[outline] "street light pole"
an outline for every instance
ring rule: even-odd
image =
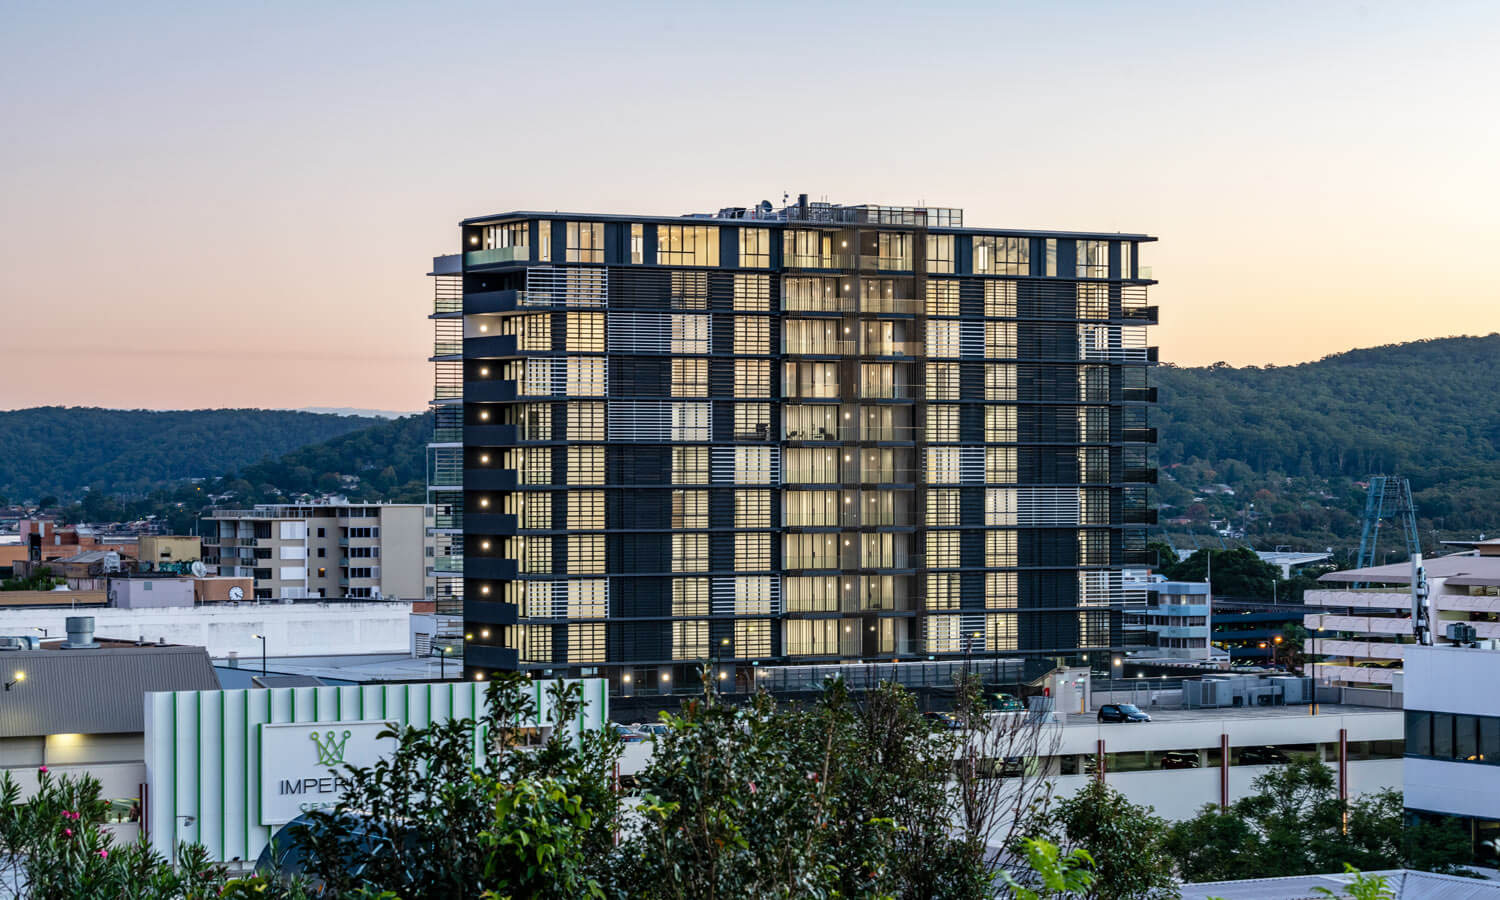
[[[267,652],[266,637],[261,634],[254,634],[252,637],[260,640],[262,645],[262,678],[266,677],[267,673]]]
[[[445,669],[446,656],[451,650],[451,646],[446,645],[440,648],[440,680],[446,680]]]

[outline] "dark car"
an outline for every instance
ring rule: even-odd
[[[1274,747],[1268,746],[1243,747],[1239,752],[1239,765],[1267,765],[1288,764],[1290,760],[1286,753]]]
[[[1193,751],[1168,751],[1161,756],[1160,769],[1193,769],[1200,768],[1201,764],[1197,752]]]
[[[921,717],[928,722],[931,727],[940,729],[955,730],[963,727],[957,716],[949,712],[924,712]]]
[[[1107,704],[1100,707],[1097,716],[1098,721],[1102,723],[1107,722],[1127,723],[1134,722],[1149,722],[1152,718],[1137,707],[1129,703],[1125,704]]]
[[[304,813],[286,824],[270,839],[257,860],[256,869],[258,873],[279,877],[306,876],[307,859],[304,845],[295,839],[297,832],[308,827],[313,821],[312,814]],[[395,846],[392,841],[379,831],[378,826],[358,816],[347,815],[331,823],[334,830],[344,832],[353,837],[357,848],[350,873],[357,878],[371,859],[394,852]],[[326,888],[320,878],[310,877],[308,886],[315,896],[321,896]]]
[[[1020,699],[1011,694],[1004,692],[997,692],[992,695],[990,705],[993,710],[1002,712],[1025,711],[1025,706]]]

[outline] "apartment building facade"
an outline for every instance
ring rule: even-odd
[[[423,504],[276,504],[244,509],[213,509],[201,525],[203,562],[218,566],[218,574],[254,578],[254,594],[243,600],[290,601],[322,598],[423,600],[432,598],[434,589],[430,568],[434,553],[430,530],[433,519],[432,508]]]
[[[639,692],[684,686],[708,664],[718,680],[745,688],[758,665],[996,656],[1075,661],[1122,646],[1122,609],[1145,600],[1145,526],[1152,522],[1148,368],[1156,359],[1145,329],[1157,319],[1137,250],[1151,236],[965,228],[961,210],[808,204],[776,210],[769,205],[680,218],[517,212],[461,222],[462,254],[436,259],[434,505],[450,540],[441,548],[464,612],[469,675],[505,670],[598,675]]]
[[[1325,658],[1314,667],[1319,681],[1353,687],[1393,688],[1399,691],[1404,657],[1416,643],[1411,589],[1412,565],[1407,562],[1329,573],[1318,580],[1328,588],[1304,593],[1304,604],[1322,609],[1304,615],[1304,626],[1309,633],[1308,652]],[[1422,560],[1433,641],[1436,646],[1500,642],[1500,539],[1469,543],[1470,550]]]

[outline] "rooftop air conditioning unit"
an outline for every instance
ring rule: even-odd
[[[1475,627],[1471,624],[1462,622],[1454,622],[1447,625],[1446,636],[1452,642],[1460,644],[1474,644],[1477,636]]]

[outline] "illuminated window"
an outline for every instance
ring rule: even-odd
[[[708,490],[673,490],[672,495],[672,510],[671,527],[675,529],[700,529],[709,527],[708,498]]]
[[[566,417],[567,439],[571,441],[605,441],[605,404],[601,402],[568,402],[566,406]]]
[[[1016,314],[1017,292],[1017,282],[1011,281],[985,281],[984,286],[984,316],[991,317],[1014,318]]]
[[[673,271],[670,276],[669,301],[674,308],[687,309],[706,309],[708,304],[708,280],[706,272],[693,272]]]
[[[567,448],[567,485],[601,485],[605,483],[605,453],[603,447],[593,446],[583,447],[571,446]]]
[[[927,574],[927,608],[936,610],[941,609],[959,609],[961,600],[961,573],[936,572]]]
[[[658,225],[658,265],[703,266],[719,266],[719,228],[715,226],[689,225]]]
[[[534,530],[550,530],[552,522],[552,510],[551,495],[547,493],[510,494],[517,500],[520,523],[519,528]]]
[[[517,251],[512,258],[519,260],[529,259],[528,248],[529,250],[530,224],[525,222],[484,226],[483,231],[483,249],[513,249]]]
[[[539,250],[538,260],[545,262],[552,260],[552,223],[548,220],[540,220],[538,224]]]
[[[741,533],[735,535],[735,571],[759,571],[772,569],[772,535],[768,533]]]
[[[734,656],[743,658],[768,657],[771,653],[771,622],[766,620],[736,620],[734,624]]]
[[[927,409],[927,441],[938,443],[951,443],[960,441],[959,407],[955,405],[929,405]]]
[[[606,658],[606,629],[604,623],[572,624],[567,625],[568,663],[595,663],[604,662]]]
[[[710,318],[705,315],[681,314],[671,314],[671,341],[670,352],[686,354],[705,354],[710,352]]]
[[[605,496],[604,491],[571,490],[565,493],[567,505],[567,528],[571,530],[580,530],[601,529],[606,527]],[[546,495],[536,495],[536,499],[531,502],[537,505],[546,505],[550,508],[550,497]]]
[[[672,613],[673,617],[694,616],[708,616],[710,608],[710,586],[708,578],[673,578],[672,583]]]
[[[926,561],[929,568],[956,568],[961,565],[960,532],[954,531],[929,531],[926,535]]]
[[[508,641],[511,645],[510,649],[518,650],[520,662],[552,662],[552,626],[540,625],[515,625],[508,630]]]
[[[771,393],[770,377],[771,367],[770,360],[740,359],[734,361],[734,397],[761,398],[769,397]]]
[[[1017,616],[1013,614],[990,614],[985,616],[985,642],[984,649],[991,652],[996,651],[1016,650],[1018,646],[1017,631]]]
[[[1029,238],[992,236],[988,235],[973,237],[973,273],[978,274],[1001,275],[1029,275],[1029,253],[1030,243]]]
[[[926,450],[926,479],[929,484],[956,484],[962,481],[960,461],[962,447],[934,447],[928,446]]]
[[[709,629],[707,620],[672,621],[673,639],[673,658],[679,660],[704,659],[708,657],[708,635]]]
[[[786,452],[786,469],[784,481],[790,484],[834,484],[840,481],[839,451],[810,448],[788,448]]]
[[[736,446],[734,450],[734,482],[738,484],[768,484],[775,483],[776,472],[773,464],[772,447]]]
[[[1082,407],[1078,409],[1079,423],[1079,442],[1084,443],[1107,443],[1110,439],[1111,424],[1109,407]]]
[[[645,262],[644,226],[639,223],[633,223],[630,228],[630,252],[632,264],[641,264]]]
[[[1076,277],[1085,278],[1108,278],[1108,242],[1100,240],[1077,240],[1076,245]]]
[[[734,327],[733,344],[733,354],[757,354],[763,355],[771,353],[770,336],[770,321],[767,317],[755,316],[735,316],[733,322]]]
[[[603,313],[566,313],[566,349],[571,352],[590,352],[599,353],[605,351],[605,318]]]
[[[1045,275],[1049,277],[1055,277],[1057,274],[1057,239],[1047,239],[1045,242]]]
[[[745,268],[770,268],[770,252],[771,234],[769,229],[741,227],[739,231],[739,266]]]
[[[706,534],[672,534],[672,572],[686,572],[705,571],[709,569],[708,538]]]
[[[734,525],[739,528],[771,527],[771,492],[767,490],[755,490],[738,490],[734,491],[735,507]]]
[[[567,535],[567,570],[569,574],[603,574],[607,571],[606,564],[606,543],[604,535],[597,534]]]
[[[1122,242],[1119,244],[1120,250],[1120,277],[1126,279],[1132,279],[1135,277],[1133,260],[1135,247],[1137,245],[1131,242]]]
[[[962,651],[961,624],[961,617],[957,615],[931,615],[924,619],[926,631],[926,650],[931,653],[955,653]]]
[[[784,622],[784,633],[783,652],[788,656],[837,656],[839,648],[839,621],[835,619],[810,620],[795,619]]]
[[[671,374],[670,395],[676,397],[706,397],[708,393],[708,361],[704,359],[694,359],[672,358],[671,363]]]
[[[597,223],[568,222],[566,226],[567,245],[566,250],[566,262],[604,263],[604,224]]]
[[[903,232],[891,233],[882,232],[877,234],[877,269],[882,270],[904,271],[912,269],[912,235]]]
[[[735,274],[733,282],[733,308],[740,311],[770,311],[771,280],[769,275]]]
[[[1005,401],[1014,402],[1016,398],[1016,366],[1011,363],[988,363],[985,367],[985,399],[989,401]]]
[[[511,544],[519,544],[519,569],[523,574],[552,574],[552,545],[553,541],[552,537],[524,536],[512,539]]]
[[[985,532],[986,561],[985,565],[990,568],[1003,567],[1013,567],[1017,565],[1017,533],[1012,530],[992,530]]]
[[[959,364],[954,362],[933,362],[927,364],[928,386],[927,397],[928,401],[955,401],[960,399],[960,371]]]
[[[955,317],[959,315],[959,282],[950,280],[932,280],[927,282],[926,313],[930,316],[944,316]]]
[[[1015,358],[1017,354],[1017,326],[1015,322],[987,321],[983,324],[985,328],[985,354],[988,359],[1006,359]]]
[[[985,494],[985,525],[990,526],[1015,526],[1017,522],[1017,493],[1015,488],[987,488]]]
[[[926,500],[926,524],[930,526],[956,526],[961,524],[961,493],[959,489],[949,488],[932,488],[927,491]]]
[[[501,334],[516,334],[518,349],[544,352],[553,350],[551,329],[552,313],[543,313],[506,318],[501,321]]]
[[[734,440],[767,440],[771,438],[770,403],[735,403],[734,408]]]
[[[985,409],[985,441],[992,443],[1014,443],[1017,439],[1017,407],[1011,406],[987,405]]]
[[[985,447],[985,482],[993,484],[1007,484],[1017,482],[1017,450],[1013,447]]]
[[[607,393],[606,386],[606,360],[598,357],[571,357],[566,360],[566,393],[570,396],[603,396]],[[550,363],[554,360],[541,360]]]
[[[1014,609],[1018,607],[1018,575],[1014,572],[987,572],[985,576],[985,589],[986,609]]]
[[[1100,530],[1090,530],[1086,529],[1078,531],[1079,547],[1079,564],[1086,566],[1106,566],[1110,564],[1111,560],[1109,532]]]
[[[929,357],[946,358],[956,358],[960,356],[960,320],[933,320],[928,322],[927,347]]]
[[[786,229],[783,233],[783,262],[785,266],[793,268],[834,268],[832,237],[830,233],[804,229]]]
[[[837,576],[790,576],[785,579],[786,591],[786,609],[791,612],[834,612],[840,609],[839,593],[842,580]],[[848,585],[852,590],[852,581]]]
[[[1110,315],[1110,308],[1109,285],[1094,283],[1080,283],[1076,285],[1077,295],[1077,317],[1081,319],[1108,319]]]
[[[673,484],[690,485],[709,483],[709,452],[707,447],[672,447],[673,467]]]
[[[954,272],[953,254],[954,240],[952,235],[938,235],[928,234],[926,241],[926,272],[931,273],[937,273],[948,274]]]

